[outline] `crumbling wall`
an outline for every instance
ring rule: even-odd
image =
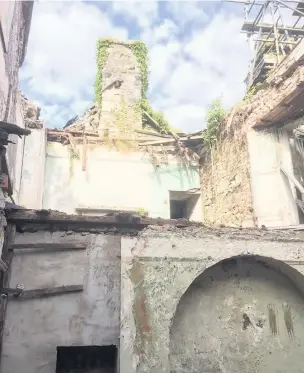
[[[273,75],[264,82],[261,87],[254,88],[255,92],[251,93],[249,92],[247,97],[238,105],[235,108],[232,112],[228,127],[237,128],[242,132],[245,133],[253,127],[266,127],[272,125],[281,119],[280,117],[268,116],[275,108],[280,106],[284,100],[290,95],[295,92],[295,89],[303,84],[303,66],[299,66],[288,72],[288,75],[286,72],[276,75],[276,70],[274,70]],[[287,108],[285,103],[285,110],[282,104],[280,116],[282,117],[292,115],[292,112],[288,106]]]
[[[219,224],[243,226],[254,226],[252,198],[249,171],[247,144],[246,136],[241,135],[230,137],[218,142],[215,148],[210,152],[210,156],[201,163],[201,186],[203,202],[203,221],[209,224]]]
[[[79,292],[25,300],[17,299],[10,299],[8,303],[3,342],[0,373],[32,372],[54,373],[56,368],[56,346],[114,345],[118,346],[120,318],[120,237],[86,232],[78,233],[69,231],[57,232],[38,231],[31,233],[17,234],[15,244],[41,244],[41,249],[23,249],[15,250],[12,263],[10,287],[15,289],[17,285],[23,285],[25,290],[74,285],[83,285],[83,291]],[[74,243],[87,246],[85,250],[43,250],[44,243],[67,244],[72,248]]]
[[[302,308],[304,304],[303,296],[289,278],[261,261],[251,257],[245,257],[223,261],[203,272],[188,289],[182,298],[177,308],[171,328],[170,343],[170,361],[171,371],[181,373],[186,371],[199,372],[203,365],[205,372],[221,372],[226,371],[235,372],[252,373],[253,365],[257,371],[266,371],[275,373],[285,371],[297,373],[302,370],[301,353],[304,340],[304,326],[302,322]],[[298,342],[294,348],[289,348],[291,341],[296,338]],[[274,343],[277,337],[280,340],[279,344]]]
[[[238,233],[228,230],[203,230],[198,227],[193,227],[192,231],[184,230],[165,229],[161,227],[150,227],[137,238],[122,237],[122,252],[121,317],[123,321],[121,328],[120,364],[122,372],[135,373],[177,372],[184,371],[199,372],[202,366],[215,372],[230,371],[252,372],[252,367],[262,364],[264,370],[277,373],[280,365],[289,364],[290,371],[296,373],[302,370],[300,353],[304,340],[303,320],[301,312],[304,302],[297,289],[303,290],[303,269],[301,265],[304,256],[298,254],[299,242],[289,242],[278,236],[282,232],[275,232],[273,237],[263,230],[258,234],[236,230]],[[207,269],[224,260],[242,256],[252,259],[249,266],[245,266],[235,273],[233,268],[219,268],[222,279],[226,276],[230,279],[216,282],[218,272],[206,272],[207,285],[201,284],[199,276]],[[170,348],[170,343],[178,341],[179,352]],[[291,339],[300,343],[294,348],[290,348]],[[175,365],[174,361],[182,364],[182,370]],[[231,358],[235,364],[236,369],[231,369]],[[275,324],[280,328],[279,333],[275,332]],[[247,295],[247,291],[254,293],[251,298]],[[246,325],[246,314],[251,322]],[[259,271],[260,267],[263,271],[260,279]],[[202,296],[202,286],[206,294]],[[186,334],[183,340],[182,330]],[[248,341],[244,346],[242,340]],[[182,296],[187,290],[186,297]]]

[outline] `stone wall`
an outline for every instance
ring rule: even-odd
[[[249,171],[249,167],[247,147],[247,141],[245,136],[240,135],[228,138],[218,143],[216,148],[212,151],[210,157],[203,161],[201,167],[201,186],[203,202],[203,221],[209,224],[222,224],[236,226],[254,226],[252,200]]]
[[[108,53],[108,57],[102,72],[102,104],[99,129],[104,129],[109,128],[110,132],[129,133],[132,128],[140,129],[142,126],[141,113],[138,105],[141,99],[141,79],[139,65],[128,43],[114,42],[109,48]]]

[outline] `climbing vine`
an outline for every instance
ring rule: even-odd
[[[140,111],[144,125],[148,121],[143,115],[143,111],[147,112],[158,124],[161,132],[165,133],[171,130],[168,122],[164,117],[163,113],[152,109],[147,99],[147,95],[149,84],[148,55],[148,51],[146,45],[141,41],[134,41],[125,43],[126,47],[130,48],[138,63],[140,72],[141,82],[141,94],[142,98],[133,109],[137,115]],[[108,56],[110,46],[115,43],[115,40],[108,38],[100,38],[97,42],[97,72],[95,84],[95,94],[97,105],[101,108],[102,102],[103,79],[102,72]],[[121,118],[122,113],[120,113]],[[120,122],[122,121],[120,117]]]
[[[144,100],[147,96],[148,89],[149,85],[149,81],[148,60],[148,51],[146,46],[144,42],[138,41],[133,41],[130,45],[130,47],[134,55],[135,56],[139,66],[141,78],[141,89],[142,97]]]
[[[222,102],[221,99],[215,99],[211,104],[207,113],[206,118],[206,128],[203,132],[203,138],[204,142],[209,148],[213,147],[216,143],[218,137],[218,133],[220,126],[224,119],[226,113],[222,106]]]
[[[102,90],[102,71],[105,63],[108,57],[108,50],[111,45],[113,42],[113,40],[108,38],[99,38],[97,42],[97,71],[95,83],[95,98],[97,103],[101,108]]]

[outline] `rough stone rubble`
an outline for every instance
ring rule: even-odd
[[[21,105],[23,113],[24,119],[25,127],[33,129],[39,129],[43,128],[43,120],[40,119],[40,114],[41,110],[39,106],[33,101],[29,100],[22,92],[21,94]]]

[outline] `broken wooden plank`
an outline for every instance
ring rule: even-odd
[[[296,199],[296,203],[297,205],[301,210],[304,215],[304,202],[302,200]]]
[[[165,144],[174,143],[177,141],[174,139],[166,139],[162,140],[155,140],[142,143],[139,143],[140,146],[156,145]],[[203,137],[199,135],[197,136],[191,136],[183,138],[184,137],[180,137],[178,141],[184,142],[185,141],[200,139],[203,139]]]
[[[84,134],[83,141],[82,158],[82,171],[85,171],[86,170],[87,156],[87,151],[88,143],[87,138]]]
[[[83,285],[69,285],[65,286],[53,287],[46,288],[27,290],[15,289],[5,288],[1,289],[2,294],[13,294],[14,298],[12,299],[29,299],[46,297],[65,294],[78,292],[82,292],[83,290]]]
[[[7,271],[8,267],[6,263],[1,259],[0,260],[0,270],[4,271],[3,272]]]
[[[14,250],[18,249],[19,250],[36,249],[40,249],[46,251],[54,251],[59,250],[57,251],[63,250],[61,251],[68,250],[84,250],[86,249],[86,245],[81,243],[71,242],[69,243],[30,243],[12,244],[9,246],[9,250]]]
[[[140,227],[145,227],[148,225],[167,225],[176,226],[179,224],[179,220],[157,218],[141,217],[142,216],[122,212],[115,214],[103,216],[77,215],[70,215],[50,210],[33,210],[27,209],[21,210],[15,210],[7,211],[6,216],[8,221],[22,223],[38,223],[40,224],[45,223],[74,224],[80,224],[83,226],[92,226],[115,225],[119,226],[124,225],[134,225]],[[196,224],[189,221],[188,220],[187,225],[194,225]]]
[[[285,170],[281,167],[281,170],[284,175],[295,185],[302,194],[304,194],[304,188],[300,183],[294,176],[295,175],[293,175]]]
[[[99,135],[97,132],[89,131],[78,131],[68,130],[64,131],[60,130],[47,130],[47,134],[54,135],[66,135],[70,134],[75,135],[83,135],[95,137],[99,137]]]
[[[28,129],[22,128],[14,124],[9,123],[2,121],[0,121],[0,128],[10,134],[18,135],[19,137],[22,136],[26,136],[30,134],[32,132]]]

